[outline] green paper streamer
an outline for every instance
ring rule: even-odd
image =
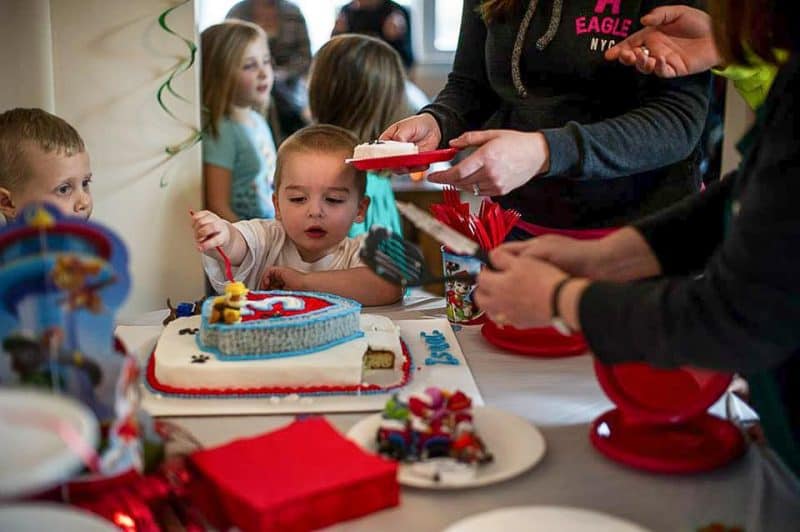
[[[197,45],[189,39],[182,36],[169,27],[166,20],[170,13],[186,4],[190,3],[190,0],[183,0],[177,4],[165,10],[158,18],[158,24],[163,30],[181,40],[187,46],[189,56],[177,64],[169,74],[166,79],[159,87],[156,94],[156,100],[163,111],[176,121],[184,123],[165,103],[164,96],[165,90],[177,98],[187,103],[193,103],[175,91],[171,84],[174,78],[190,69],[195,62],[197,51]],[[202,139],[202,132],[195,127],[191,126],[192,134],[181,142],[166,147],[165,151],[171,158],[192,147]],[[160,184],[162,188],[167,186],[166,172],[161,177]]]

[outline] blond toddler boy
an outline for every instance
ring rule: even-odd
[[[353,239],[346,237],[352,224],[363,220],[369,204],[369,198],[365,196],[366,174],[344,163],[359,140],[345,129],[329,125],[315,125],[301,129],[284,141],[278,152],[274,186],[275,220],[258,219],[231,223],[208,211],[193,213],[193,230],[198,249],[204,253],[203,264],[213,288],[221,293],[225,285],[224,263],[216,247],[220,246],[230,259],[235,280],[244,282],[249,288],[307,290],[327,292],[354,299],[365,305],[381,305],[395,302],[402,296],[402,289],[376,276],[358,257],[363,236]]]

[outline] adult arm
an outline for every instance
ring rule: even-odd
[[[642,76],[639,80],[640,105],[616,117],[588,124],[582,124],[572,121],[561,127],[541,130],[548,142],[550,152],[549,169],[542,177],[559,177],[590,176],[596,178],[612,178],[651,170],[685,159],[696,147],[705,123],[709,98],[710,72],[682,78],[664,79]]]
[[[625,65],[634,66],[642,73],[668,78],[697,73],[721,64],[722,60],[714,41],[711,20],[708,14],[701,10],[688,6],[671,5],[657,7],[640,19],[644,28],[636,32],[606,51],[605,58],[612,61],[616,60]],[[729,65],[721,70],[715,70],[716,74],[729,78],[751,108],[756,109],[764,102],[777,71],[776,66],[752,54],[750,65]],[[785,60],[781,51],[776,51],[778,59]]]
[[[710,72],[706,71],[690,76],[673,79],[663,79],[650,76],[637,76],[639,105],[616,117],[588,124],[569,122],[562,127],[542,130],[550,148],[550,168],[542,177],[562,177],[589,176],[595,178],[612,178],[652,170],[684,159],[695,149],[705,124],[709,98]],[[647,4],[654,5],[652,1],[643,3],[642,9],[649,11]]]
[[[800,82],[796,80],[775,87],[782,100],[767,110],[764,132],[753,159],[743,167],[741,179],[747,180],[744,190],[732,205],[733,220],[722,245],[714,251],[702,276],[655,279],[631,284],[592,283],[579,295],[578,314],[583,331],[596,355],[605,362],[644,360],[660,366],[694,365],[746,372],[759,370],[776,365],[800,347],[800,285],[797,281],[797,266],[800,262],[800,218],[797,214],[797,199],[800,195],[800,140],[795,133],[799,128],[797,109],[800,104]],[[792,69],[797,79],[797,61],[793,59]]]
[[[667,275],[680,275],[700,271],[723,240],[725,228],[725,211],[736,176],[726,176],[721,180],[713,183],[705,191],[692,195],[665,209],[634,223],[633,228],[641,234],[661,265],[661,273]]]
[[[446,147],[449,140],[458,136],[465,131],[480,128],[498,106],[500,100],[491,87],[487,78],[485,54],[486,28],[484,23],[476,9],[479,3],[477,0],[465,0],[463,5],[459,39],[452,69],[445,86],[433,103],[423,108],[419,113],[429,113],[437,120],[441,133],[440,147]]]
[[[642,73],[668,78],[698,73],[709,69],[719,64],[721,59],[714,40],[710,15],[699,9],[683,5],[669,5],[657,7],[641,18],[643,28],[607,50],[604,57],[608,60],[617,60],[626,65],[634,66]]]

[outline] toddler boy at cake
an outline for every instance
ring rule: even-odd
[[[93,204],[90,188],[92,177],[88,154],[83,140],[75,129],[64,120],[41,109],[14,108],[0,114],[0,211],[2,218],[0,225],[15,218],[25,204],[35,201],[45,201],[51,203],[67,215],[88,219],[91,214]]]
[[[249,288],[322,291],[354,299],[365,305],[382,305],[397,301],[402,295],[401,289],[375,275],[359,258],[359,251],[363,237],[347,238],[352,223],[363,221],[370,199],[365,195],[366,175],[343,161],[351,155],[358,140],[351,132],[333,125],[315,125],[301,129],[285,140],[278,151],[274,185],[275,220],[256,219],[231,223],[208,211],[193,213],[193,228],[198,250],[203,252],[203,265],[212,285],[217,292],[222,292],[226,281],[223,259],[215,248],[219,245],[231,260],[235,280],[244,282]]]

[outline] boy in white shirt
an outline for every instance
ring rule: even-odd
[[[399,300],[402,294],[401,288],[382,279],[365,266],[358,256],[363,237],[352,239],[346,236],[353,223],[363,221],[370,199],[365,196],[366,174],[345,163],[359,140],[345,129],[329,125],[315,125],[301,129],[284,141],[278,152],[274,184],[275,220],[250,220],[231,223],[208,211],[193,213],[193,228],[198,250],[203,252],[203,265],[214,289],[222,293],[226,281],[223,259],[215,248],[220,245],[231,261],[234,279],[253,289],[315,290],[352,298],[364,305],[385,305]]]

